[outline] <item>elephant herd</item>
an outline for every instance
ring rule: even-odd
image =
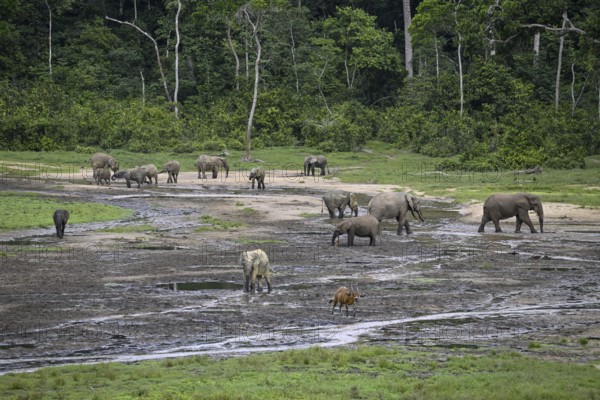
[[[110,180],[125,179],[127,187],[131,188],[131,181],[136,182],[139,189],[143,183],[152,184],[154,178],[154,184],[158,185],[158,175],[162,173],[168,173],[167,183],[177,183],[177,179],[180,169],[180,163],[175,160],[169,161],[163,165],[163,168],[160,172],[154,164],[149,164],[124,170],[119,170],[119,163],[110,155],[103,153],[95,153],[90,159],[92,166],[93,174],[93,178],[97,185],[104,184],[110,185]],[[113,173],[111,177],[111,170]]]
[[[369,246],[375,246],[380,222],[384,219],[396,219],[398,223],[397,234],[401,236],[403,229],[410,235],[411,231],[407,218],[409,210],[415,219],[424,220],[421,210],[419,199],[411,194],[403,192],[386,192],[375,195],[367,205],[367,215],[358,217],[358,205],[354,194],[341,190],[333,190],[324,194],[322,201],[327,207],[331,218],[335,218],[335,211],[338,210],[338,218],[343,218],[345,209],[348,205],[355,216],[342,222],[336,226],[332,239],[332,246],[339,242],[339,235],[348,234],[348,246],[353,246],[355,236],[370,238]],[[543,233],[543,224],[544,216],[542,203],[539,196],[528,193],[517,193],[515,194],[495,194],[491,196],[484,202],[482,220],[477,232],[483,232],[486,224],[492,220],[496,232],[502,232],[499,221],[510,218],[516,217],[516,233],[520,233],[523,222],[530,228],[532,234],[537,232],[529,216],[529,210],[533,211],[539,216],[540,232]]]

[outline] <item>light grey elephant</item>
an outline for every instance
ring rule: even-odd
[[[171,160],[169,161],[163,165],[163,169],[158,174],[165,173],[165,171],[168,175],[167,183],[177,183],[178,173],[179,175],[180,169],[180,163],[175,160]]]
[[[335,189],[337,190],[332,190],[325,193],[322,198],[322,209],[321,213],[323,213],[323,202],[328,210],[330,218],[335,218],[335,210],[338,209],[338,218],[343,218],[346,207],[349,206],[351,211],[351,215],[358,216],[358,205],[355,194],[342,190]]]
[[[267,283],[268,293],[270,293],[272,289],[270,278],[270,263],[267,254],[261,249],[250,251],[245,251],[241,253],[239,261],[243,269],[245,279],[244,292],[250,292],[254,294],[258,285],[258,292],[262,292],[262,277],[264,276]]]
[[[116,173],[119,169],[119,163],[111,156],[107,154],[103,153],[94,153],[90,159],[91,163],[93,172],[93,179],[97,182],[97,174],[103,169],[107,167],[111,169]]]
[[[220,168],[225,169],[225,176],[227,179],[229,170],[229,166],[225,158],[216,156],[204,155],[200,155],[196,161],[194,165],[198,170],[198,179],[206,179],[206,171],[212,171],[212,178],[215,179],[218,177],[218,172]]]
[[[326,157],[322,155],[315,156],[311,155],[305,157],[304,162],[304,175],[307,176],[311,175],[315,177],[315,168],[319,168],[321,171],[320,175],[330,174]]]
[[[540,197],[536,195],[528,193],[517,193],[515,194],[495,194],[489,197],[485,202],[483,206],[483,214],[481,223],[477,232],[484,232],[484,227],[489,221],[493,221],[496,232],[502,232],[499,221],[507,218],[516,217],[516,228],[515,232],[519,233],[523,222],[530,228],[531,233],[538,233],[530,219],[528,212],[531,210],[535,211],[539,218],[540,228],[540,232],[543,233],[543,222],[544,216],[542,203]]]
[[[336,226],[332,238],[332,245],[336,245],[336,239],[338,239],[340,235],[347,233],[348,237],[348,246],[353,246],[355,236],[362,237],[369,237],[370,239],[369,246],[376,246],[376,236],[378,232],[379,222],[376,218],[371,215],[364,215],[359,217],[352,217],[345,220]]]
[[[144,183],[152,184],[152,180],[154,177],[155,183],[153,184],[157,185],[158,183],[158,172],[157,167],[153,164],[148,164],[141,167],[146,170],[146,175],[144,179]]]
[[[420,200],[416,197],[409,193],[401,192],[386,192],[380,193],[374,196],[369,203],[367,209],[368,214],[373,215],[376,219],[380,221],[384,219],[395,218],[398,222],[397,234],[401,236],[403,227],[406,229],[406,233],[410,235],[411,231],[407,218],[408,211],[410,211],[416,220],[415,211],[420,220],[424,221],[420,208]]]
[[[57,238],[58,237],[62,239],[64,235],[65,228],[70,215],[69,211],[64,209],[59,209],[54,212],[53,216],[53,220],[55,225]]]
[[[254,189],[255,184],[255,180],[257,181],[258,185],[257,184],[257,189],[265,189],[264,178],[265,180],[265,171],[263,167],[255,167],[250,170],[249,178],[252,182],[252,189]]]

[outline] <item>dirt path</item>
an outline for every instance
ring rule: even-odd
[[[338,187],[359,194],[360,215],[373,194],[397,188],[391,185],[348,185],[331,178],[288,176],[279,171],[266,179],[266,191],[251,190],[247,178],[233,174],[227,179],[198,180],[195,173],[181,173],[177,186],[160,183],[158,187],[127,189],[121,183],[106,187],[70,182],[4,181],[4,190],[34,190],[69,201],[96,201],[132,208],[136,214],[126,221],[68,226],[64,240],[58,240],[50,229],[0,233],[0,372],[54,364],[108,360],[132,360],[198,354],[223,355],[301,347],[346,345],[358,342],[395,343],[411,346],[509,347],[530,352],[530,342],[547,343],[545,355],[585,361],[599,358],[600,252],[598,241],[600,211],[559,204],[545,204],[545,235],[514,234],[514,221],[502,221],[506,234],[476,233],[481,215],[481,204],[456,206],[446,199],[423,198],[424,224],[411,220],[413,236],[396,236],[394,221],[385,221],[378,246],[369,248],[367,239],[358,238],[353,248],[329,244],[335,222],[320,212],[322,192]],[[241,250],[263,248],[271,259],[274,292],[251,295],[242,292],[243,275],[237,261]],[[332,314],[328,301],[336,288],[348,284],[365,293],[353,318]],[[202,215],[241,224],[226,230],[214,228]],[[99,228],[152,225],[148,231],[102,232]]]

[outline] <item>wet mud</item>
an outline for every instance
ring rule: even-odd
[[[463,216],[464,208],[445,199],[423,198],[424,223],[409,219],[414,234],[396,236],[396,221],[384,221],[376,247],[368,247],[368,238],[355,238],[355,247],[347,247],[345,234],[337,247],[330,244],[336,219],[329,219],[326,211],[321,215],[321,195],[328,189],[345,186],[337,182],[281,184],[267,181],[267,191],[251,190],[246,182],[196,181],[191,177],[176,185],[146,186],[140,190],[113,185],[109,188],[70,182],[4,181],[4,189],[36,191],[61,200],[100,202],[134,209],[134,216],[123,221],[68,225],[63,241],[54,236],[54,228],[0,233],[0,373],[60,364],[111,361],[132,361],[200,354],[223,356],[315,346],[337,346],[364,343],[390,343],[409,346],[530,349],[532,343],[555,344],[554,356],[584,362],[600,356],[600,248],[597,223],[585,218],[566,218],[564,213],[553,215],[546,213],[545,234],[514,233],[514,221],[502,221],[503,233],[494,233],[490,222],[484,235],[477,233],[478,222]],[[244,279],[238,260],[241,251],[262,248],[271,260],[273,291],[246,295],[242,290]],[[356,317],[341,315],[328,303],[338,286],[351,286],[366,295],[357,302]],[[372,185],[359,192],[360,215],[364,214],[370,196],[385,188]],[[219,225],[213,219],[236,223]]]

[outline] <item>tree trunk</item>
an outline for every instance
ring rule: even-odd
[[[410,0],[403,0],[404,31],[405,37],[405,66],[409,79],[412,78],[414,73],[413,68],[413,52],[410,32],[409,31],[409,27],[411,23],[411,17]]]
[[[239,80],[240,62],[239,58],[235,49],[231,35],[231,22],[229,18],[227,16],[226,20],[227,26],[227,31],[226,31],[228,43],[231,51],[235,60],[235,87],[238,92],[239,90]]]
[[[534,36],[533,59],[533,63],[534,67],[537,67],[539,62],[540,45],[541,33],[542,32],[536,32]]]
[[[462,37],[460,33],[461,32],[457,32],[458,46],[457,52],[459,71],[459,79],[460,101],[460,115],[463,116],[464,106],[464,95],[463,78],[462,57],[461,53],[462,49]],[[462,1],[455,2],[454,14],[454,18],[456,27],[458,27],[458,7]]]
[[[181,0],[177,1],[178,6],[175,18],[175,31],[176,35],[175,54],[175,84],[173,100],[174,104],[174,111],[177,118],[179,117],[178,101],[179,79],[179,51],[180,41],[179,22],[179,18],[182,6]]]
[[[558,110],[559,106],[560,92],[560,80],[562,65],[562,59],[564,48],[564,34],[565,36],[564,30],[566,27],[567,19],[567,15],[566,11],[563,15],[563,21],[562,26],[563,32],[560,37],[559,47],[558,62],[556,75],[555,86],[555,110]]]
[[[145,81],[144,77],[143,72],[144,71],[140,70],[141,81],[142,87],[142,103],[145,104],[146,95],[145,94]]]
[[[250,113],[248,120],[246,135],[246,146],[244,160],[251,160],[251,144],[253,120],[257,103],[260,74],[260,67],[262,48],[258,34],[259,31],[262,13],[261,11],[256,11],[256,20],[254,23],[251,19],[247,8],[244,11],[248,21],[252,27],[252,35],[254,39],[256,47],[256,57],[254,65],[255,74],[254,81],[253,98]]]
[[[50,6],[47,0],[45,0],[45,4],[46,4],[48,10],[49,20],[49,24],[48,43],[48,47],[49,51],[48,56],[48,60],[49,74],[52,75],[52,22],[52,11]]]

